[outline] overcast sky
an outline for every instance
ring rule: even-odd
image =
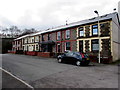
[[[13,25],[15,25],[22,29],[25,28],[34,28],[38,30],[42,30],[58,26],[63,25],[67,22],[66,21],[67,19],[68,23],[74,22],[98,16],[94,13],[94,10],[98,10],[100,15],[101,15],[113,12],[113,8],[117,8],[118,11],[118,3],[120,0],[0,0],[0,26],[5,27],[9,27]]]

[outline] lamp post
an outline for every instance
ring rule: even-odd
[[[95,10],[94,13],[96,13],[98,16],[98,32],[99,44],[99,50],[98,55],[99,61],[98,61],[100,64],[100,27],[99,18],[99,14],[97,10]]]

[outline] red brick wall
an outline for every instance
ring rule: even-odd
[[[33,51],[28,51],[24,53],[27,55],[36,56],[37,54],[37,52]]]
[[[39,52],[38,51],[37,56],[44,57],[51,57],[51,56],[50,52]]]

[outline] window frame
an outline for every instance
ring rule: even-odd
[[[98,36],[99,30],[98,32],[98,24],[94,24],[96,25],[92,25],[92,36]],[[94,33],[94,30],[97,29],[97,34]],[[97,27],[93,27],[96,26],[97,26]]]
[[[39,45],[36,45],[35,50],[38,51],[39,51]]]
[[[61,40],[61,32],[59,30],[57,33],[57,40]]]
[[[48,40],[51,40],[51,33],[49,33],[48,36]]]
[[[43,34],[42,37],[42,41],[45,41],[44,36]]]
[[[65,42],[65,51],[67,51],[68,50],[67,47],[67,43],[69,43],[69,44],[70,48],[69,46],[70,49],[68,49],[71,50],[71,43],[72,42]]]
[[[35,42],[39,42],[39,36],[35,36]]]
[[[79,37],[84,37],[84,27],[80,27],[78,29],[79,33]],[[83,31],[83,35],[80,35],[80,32]],[[80,29],[82,28],[82,30]]]
[[[65,39],[70,39],[70,30],[66,30],[65,33]],[[68,31],[69,31],[69,32],[68,33]]]
[[[98,52],[99,51],[99,39],[94,39],[92,40],[91,41],[91,51],[96,52]],[[97,44],[98,44],[98,49],[96,50],[93,49],[93,44]],[[94,42],[93,43],[93,41],[94,41]],[[96,43],[96,42],[97,42],[98,43]]]

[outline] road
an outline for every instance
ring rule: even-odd
[[[116,65],[108,65],[100,64],[92,65],[84,67],[82,66],[78,67],[74,65],[67,64],[63,64],[57,63],[56,59],[50,58],[43,58],[35,56],[18,55],[10,54],[4,54],[2,57],[2,68],[3,68],[28,83],[35,88],[74,88],[118,88],[118,66]]]

